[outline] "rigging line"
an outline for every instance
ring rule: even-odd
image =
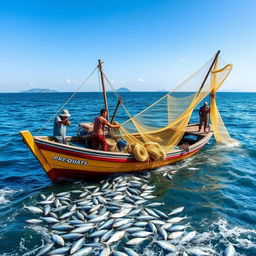
[[[121,98],[121,97],[115,89],[109,80],[104,73],[104,77],[109,85],[111,89],[114,93],[117,98],[117,99]],[[121,103],[122,107],[123,107],[130,119],[128,120],[132,119],[132,118],[128,111],[124,105],[122,101]]]
[[[173,89],[168,93],[155,102],[151,105],[134,116],[131,118],[133,119],[139,115],[143,113],[150,108],[154,106],[166,97],[172,93],[177,90],[188,81],[198,73],[202,70],[212,61],[213,57],[211,58],[201,67],[195,72],[182,82],[175,88]],[[128,120],[126,121],[122,124],[122,125],[130,121]]]
[[[125,106],[122,104],[123,107],[130,118],[121,124],[123,125],[128,122],[132,119],[133,120],[139,115],[143,113],[150,108],[154,106],[166,97],[172,93],[177,90],[188,81],[198,73],[202,70],[211,62],[212,62],[213,57],[211,57],[206,63],[195,72],[182,82],[175,88],[168,93],[152,104],[134,116],[132,118]],[[106,76],[104,75],[106,79],[110,86],[111,88],[112,86],[110,82]],[[115,94],[117,98],[117,92],[113,91]]]
[[[90,74],[80,85],[76,90],[68,99],[54,114],[41,128],[37,133],[36,136],[44,129],[53,118],[58,114],[61,109],[63,109],[74,96],[85,84],[90,78],[98,68],[98,66],[96,66],[96,67]]]

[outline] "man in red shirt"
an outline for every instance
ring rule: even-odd
[[[93,149],[98,149],[100,145],[102,146],[102,150],[105,151],[107,151],[107,145],[106,140],[104,135],[104,131],[105,125],[111,128],[120,128],[120,125],[114,125],[110,123],[106,120],[107,114],[107,110],[105,109],[101,109],[100,114],[100,116],[96,117],[94,121],[93,136]]]

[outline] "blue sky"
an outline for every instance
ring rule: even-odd
[[[256,91],[254,74],[256,69],[256,0],[227,0],[219,1],[201,0],[185,1],[149,0],[67,1],[1,1],[0,14],[0,92],[15,92],[32,88],[49,88],[61,91],[73,91],[97,64],[99,58],[103,59],[105,72],[116,88],[124,86],[136,91],[165,89],[170,90],[204,64],[219,48],[222,52],[222,58],[229,63],[233,63],[234,68],[227,81],[223,86],[223,90]],[[93,91],[97,90],[97,75],[81,91]]]

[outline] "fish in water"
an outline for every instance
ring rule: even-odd
[[[27,223],[32,224],[45,225],[49,232],[51,239],[54,243],[47,244],[40,251],[42,255],[68,255],[80,256],[89,254],[95,250],[98,255],[104,256],[113,255],[122,256],[126,255],[131,256],[141,255],[133,249],[127,247],[123,250],[117,250],[116,243],[121,241],[128,246],[137,246],[149,239],[153,239],[153,243],[148,244],[148,248],[154,243],[158,244],[159,249],[169,253],[176,254],[181,252],[175,247],[179,242],[178,240],[181,236],[180,242],[184,244],[192,240],[195,235],[195,231],[191,231],[183,237],[184,231],[187,225],[174,225],[187,218],[178,216],[169,218],[170,216],[177,215],[185,210],[183,206],[173,209],[169,214],[165,213],[165,209],[160,207],[165,204],[161,202],[148,202],[154,198],[154,186],[149,186],[147,181],[143,175],[137,176],[125,176],[113,177],[101,182],[97,185],[87,185],[81,184],[80,188],[66,192],[61,192],[57,194],[52,193],[48,196],[41,197],[43,201],[38,201],[39,207],[29,206],[23,207],[40,216],[36,219],[26,220]],[[210,253],[200,248],[192,248],[188,245],[191,255],[196,254]]]
[[[236,251],[233,245],[229,242],[227,243],[229,243],[224,252],[224,256],[234,256],[236,252]]]

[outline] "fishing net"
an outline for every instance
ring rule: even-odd
[[[146,143],[157,143],[166,151],[171,151],[176,147],[184,135],[188,126],[193,111],[210,93],[211,95],[210,116],[213,127],[214,134],[217,142],[224,142],[224,143],[233,141],[224,125],[218,110],[215,96],[217,91],[224,81],[232,69],[232,65],[229,64],[218,70],[218,58],[213,57],[206,64],[190,77],[176,88],[138,114],[123,123],[119,131],[116,131],[116,135],[127,141],[130,144],[135,142],[142,145]],[[214,65],[213,64],[214,58],[215,60]]]

